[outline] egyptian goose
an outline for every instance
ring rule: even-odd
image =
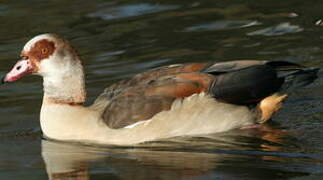
[[[132,78],[121,81],[105,89],[92,105],[87,107],[83,106],[86,96],[84,73],[81,61],[69,42],[54,34],[42,34],[31,39],[24,47],[21,53],[21,59],[15,64],[13,68],[3,79],[3,83],[15,81],[29,74],[36,74],[43,77],[44,95],[40,115],[41,128],[45,137],[56,140],[88,143],[128,145],[165,138],[188,135],[192,136],[202,134],[221,132],[237,128],[241,128],[266,122],[282,106],[282,102],[290,91],[313,82],[317,76],[318,68],[306,68],[297,64],[283,61],[264,61],[248,60],[221,62],[179,64],[160,67],[138,74]]]

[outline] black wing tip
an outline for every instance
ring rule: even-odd
[[[278,68],[276,67],[280,67],[290,69],[298,69],[307,68],[304,66],[293,62],[287,61],[279,60],[277,61],[267,61],[267,63],[265,64]]]
[[[286,92],[290,92],[296,89],[301,87],[306,86],[314,82],[318,77],[319,71],[322,69],[320,68],[314,67],[310,67],[308,68],[304,68],[300,70],[296,71],[285,77],[285,82],[281,89],[281,91]]]

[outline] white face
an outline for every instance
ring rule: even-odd
[[[43,34],[35,37],[28,41],[24,47],[21,53],[21,58],[16,64],[10,72],[4,77],[4,82],[10,82],[15,81],[29,74],[37,74],[44,75],[44,73],[54,71],[61,69],[60,65],[64,57],[61,57],[73,53],[57,53],[58,51],[61,52],[65,51],[64,47],[70,47],[69,45],[65,46],[65,43],[67,43],[56,35],[52,34]]]

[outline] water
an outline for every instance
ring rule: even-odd
[[[318,21],[323,19],[322,13],[323,3],[314,0],[304,1],[299,0],[273,1],[260,0],[256,1],[235,0],[183,1],[105,1],[101,0],[89,1],[42,1],[38,0],[22,1],[0,1],[0,74],[5,74],[15,62],[24,43],[35,35],[46,32],[55,32],[70,40],[77,49],[85,66],[89,104],[106,87],[115,82],[151,68],[168,64],[188,62],[220,61],[236,59],[257,59],[286,60],[310,66],[323,67],[323,28]],[[320,78],[312,85],[301,89],[289,97],[284,107],[269,124],[258,130],[237,130],[225,133],[191,138],[184,137],[140,145],[139,147],[95,147],[42,140],[39,124],[39,114],[42,92],[41,79],[37,77],[28,77],[0,89],[0,179],[64,179],[170,179],[319,179],[323,178],[323,117],[323,80],[320,72]]]

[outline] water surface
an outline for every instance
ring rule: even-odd
[[[53,32],[61,35],[72,42],[77,49],[85,65],[89,105],[107,86],[115,82],[151,68],[163,65],[188,62],[223,61],[237,59],[253,59],[286,60],[310,66],[323,67],[323,26],[316,22],[323,19],[322,12],[323,4],[316,0],[256,1],[228,0],[182,1],[173,0],[155,1],[107,1],[101,0],[87,1],[83,0],[77,1],[42,1],[38,0],[22,1],[0,1],[0,74],[5,74],[16,61],[22,47],[28,39],[40,33]],[[0,179],[65,179],[78,177],[85,179],[242,179],[323,179],[323,80],[320,72],[320,78],[310,86],[301,89],[290,96],[284,107],[272,120],[269,124],[258,130],[237,130],[224,133],[191,138],[183,137],[145,144],[135,147],[96,147],[42,140],[39,124],[39,113],[42,95],[41,77],[28,77],[0,89]]]

